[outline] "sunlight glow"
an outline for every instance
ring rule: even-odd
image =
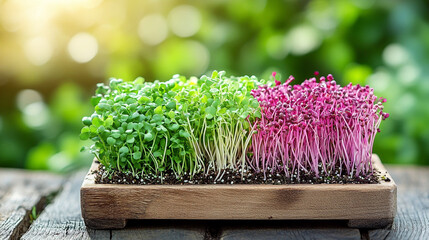
[[[308,53],[312,51],[318,47],[321,43],[321,37],[319,33],[313,27],[307,26],[298,26],[300,27],[293,28],[288,34],[285,39],[285,43],[286,49],[289,49],[292,54],[297,55],[303,55]]]
[[[138,27],[138,33],[140,37],[143,42],[149,45],[157,45],[159,44],[165,40],[168,34],[168,27],[165,19],[162,15],[158,14],[150,14],[152,15],[148,15],[141,19],[141,20]]]
[[[168,22],[171,29],[173,33],[180,37],[189,37],[197,33],[201,26],[202,18],[201,20],[201,15],[198,9],[192,6],[188,5],[181,5],[176,7],[169,13],[168,18]]]
[[[409,57],[408,53],[404,47],[399,44],[390,44],[384,49],[383,54],[383,59],[385,63],[391,66],[395,67],[401,65],[407,61]]]
[[[98,43],[96,39],[91,34],[85,33],[79,33],[72,37],[72,38],[69,42],[68,47],[68,51],[70,55],[73,60],[79,63],[85,63],[91,61],[96,55],[98,51]]]
[[[48,123],[50,116],[48,107],[42,102],[40,100],[39,102],[35,102],[28,105],[23,109],[23,119],[26,125],[33,128],[39,128]]]
[[[34,37],[36,38],[29,39],[26,43],[24,47],[24,50],[27,57],[30,62],[35,65],[38,66],[44,65],[46,63],[50,60],[53,54],[53,49],[52,45],[47,38],[43,37]]]
[[[41,94],[37,91],[30,89],[24,89],[19,92],[16,98],[16,103],[18,107],[21,111],[25,111],[24,110],[28,105],[32,103],[39,102],[43,101]]]
[[[398,74],[399,79],[403,84],[408,86],[413,84],[417,79],[420,76],[421,70],[414,65],[410,64],[409,64],[400,68]]]
[[[387,73],[383,71],[378,71],[370,76],[367,80],[367,84],[371,85],[377,93],[378,92],[385,92],[391,83],[391,78],[388,73]]]

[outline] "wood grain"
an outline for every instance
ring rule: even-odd
[[[259,239],[322,239],[327,240],[331,239],[354,240],[360,240],[361,236],[358,229],[346,229],[341,229],[260,229],[224,230],[221,239],[224,240],[236,240]]]
[[[369,239],[429,239],[429,167],[413,167],[391,166],[389,168],[390,172],[397,182],[398,186],[398,213],[391,230],[387,229],[378,229],[369,231]]]
[[[112,230],[112,240],[133,239],[146,240],[159,239],[178,240],[182,239],[193,240],[203,240],[205,232],[204,233],[205,228],[199,229],[188,229],[178,228],[174,226],[166,227],[162,228],[156,227],[147,227],[143,226],[139,228],[132,228],[121,230]]]
[[[192,186],[158,185],[147,186],[133,185],[95,184],[92,171],[98,167],[94,162],[81,187],[81,198],[82,214],[85,220],[91,221],[93,227],[97,228],[91,219],[116,219],[122,221],[126,219],[226,219],[261,219],[273,220],[277,219],[350,220],[393,219],[396,213],[396,186],[393,180],[379,184],[328,184],[312,185],[308,184],[294,185],[196,185]],[[373,158],[376,167],[384,173],[386,171],[375,154]],[[106,224],[99,227],[106,228]]]
[[[344,224],[331,221],[232,221],[200,221],[154,220],[132,221],[126,229],[108,231],[92,230],[84,227],[83,220],[80,215],[79,191],[85,172],[80,172],[72,177],[64,186],[63,190],[54,201],[40,216],[33,224],[28,233],[24,235],[24,239],[141,239],[149,236],[155,239],[172,239],[180,237],[202,239],[201,235],[205,229],[214,228],[217,233],[213,235],[206,231],[206,240],[212,237],[226,239],[278,239],[283,238],[306,239],[328,238],[337,239],[356,239],[360,237],[357,229],[345,228]],[[387,229],[380,229],[363,231],[363,239],[429,239],[429,167],[395,166],[389,164],[388,169],[398,185],[398,212],[391,230]],[[35,182],[39,181],[37,191],[44,192],[43,184],[55,184],[62,181],[63,177],[46,180],[38,180],[50,175],[43,172],[37,173],[19,170],[0,170],[0,208],[10,201],[10,194],[17,184],[25,188],[34,188]],[[188,226],[198,226],[192,231],[188,230]],[[10,239],[12,237],[3,235],[0,239]],[[2,211],[0,215],[5,216]],[[23,189],[23,193],[28,191]],[[16,225],[9,229],[13,229]]]
[[[80,213],[79,189],[85,174],[84,170],[72,176],[64,185],[63,189],[51,204],[47,206],[40,216],[33,222],[28,231],[23,235],[22,239],[36,240],[39,239],[43,240],[50,239],[106,239],[110,238],[110,231],[97,231],[86,228]]]
[[[39,212],[44,206],[46,197],[60,189],[63,180],[62,176],[44,172],[36,171],[12,170],[0,170],[0,239],[18,239],[27,229],[30,224],[30,212],[34,206]]]

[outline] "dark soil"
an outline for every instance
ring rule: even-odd
[[[219,176],[212,171],[207,174],[203,173],[196,174],[191,178],[188,174],[178,179],[173,172],[165,172],[162,176],[148,175],[141,176],[141,174],[133,176],[132,172],[124,173],[117,171],[109,174],[100,163],[98,170],[94,171],[96,183],[107,184],[129,184],[152,185],[184,185],[207,184],[270,184],[274,185],[289,184],[376,184],[382,181],[390,182],[386,174],[374,169],[374,173],[366,176],[361,176],[357,177],[348,175],[338,170],[331,174],[322,174],[317,177],[313,174],[309,175],[301,172],[300,177],[297,176],[297,172],[291,177],[287,177],[283,174],[273,174],[269,172],[264,173],[255,171],[249,167],[244,170],[243,175],[241,173],[241,169],[238,171],[232,171],[228,169],[222,171]]]

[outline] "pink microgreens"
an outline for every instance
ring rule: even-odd
[[[276,79],[275,80],[276,72],[274,72],[273,71],[272,76],[274,79],[276,87],[277,86],[281,84],[281,82]]]
[[[291,75],[284,84],[277,84],[273,87],[262,86],[252,91],[252,96],[257,99],[260,104],[262,116],[254,122],[256,131],[252,139],[252,145],[253,157],[249,159],[249,164],[258,171],[284,172],[288,178],[297,171],[311,172],[318,177],[321,171],[330,175],[335,170],[345,171],[349,176],[365,175],[373,171],[371,159],[374,138],[379,129],[380,122],[390,116],[382,112],[385,99],[377,98],[373,93],[373,89],[368,86],[352,85],[351,83],[344,87],[337,84],[331,74],[326,77],[321,76],[318,82],[316,78],[309,79],[298,85],[288,85],[295,79]]]

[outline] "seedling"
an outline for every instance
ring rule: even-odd
[[[263,116],[254,122],[257,131],[252,140],[252,152],[254,157],[248,161],[258,171],[284,172],[287,178],[294,173],[303,171],[309,174],[314,173],[318,178],[320,171],[328,174],[339,168],[341,173],[344,167],[347,174],[357,176],[372,173],[373,169],[371,160],[373,143],[381,121],[389,117],[389,113],[384,113],[382,104],[387,100],[374,96],[373,89],[368,86],[352,85],[351,83],[344,87],[337,84],[331,74],[326,77],[321,76],[318,82],[315,77],[305,81],[299,85],[289,85],[294,79],[292,75],[282,84],[275,79],[275,87],[262,86],[252,91],[252,95],[260,102]]]
[[[178,179],[184,175],[207,174],[211,171],[215,171],[217,179],[227,168],[233,171],[245,171],[246,165],[250,165],[254,171],[273,174],[284,174],[288,179],[303,173],[314,174],[317,178],[322,172],[325,176],[336,172],[357,177],[373,173],[371,158],[373,142],[381,121],[390,115],[383,112],[384,99],[376,97],[369,86],[349,85],[342,87],[336,83],[332,76],[308,79],[299,85],[290,85],[294,78],[290,77],[283,83],[277,79],[275,73],[270,81],[260,80],[253,76],[227,77],[224,72],[214,71],[211,76],[193,77],[189,79],[178,75],[165,82],[145,82],[143,78],[138,78],[133,83],[111,78],[109,85],[98,84],[95,96],[91,100],[95,110],[94,114],[83,118],[83,126],[80,137],[84,140],[91,139],[94,143],[89,149],[105,168],[106,173],[123,172],[142,177],[148,175],[161,178],[167,172],[172,172]]]
[[[168,170],[172,170],[177,177],[187,174],[193,175],[199,172],[212,169],[219,172],[223,169],[230,168],[235,168],[246,163],[246,152],[249,146],[253,132],[249,122],[260,116],[259,103],[250,94],[252,90],[262,83],[255,77],[226,77],[223,72],[214,71],[210,77],[204,75],[199,79],[193,78],[187,79],[183,76],[175,75],[170,81],[147,83],[141,77],[131,83],[111,78],[109,86],[98,84],[96,94],[91,101],[95,107],[95,113],[82,119],[84,126],[80,136],[82,140],[90,139],[95,143],[89,149],[101,163],[110,171],[132,172],[133,176],[140,174],[148,174],[161,175]]]

